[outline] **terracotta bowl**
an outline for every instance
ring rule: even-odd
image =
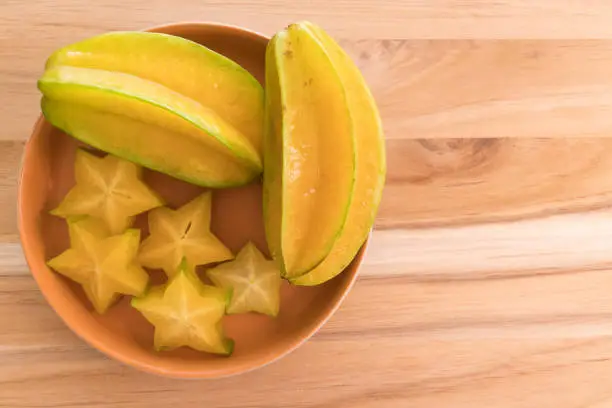
[[[69,247],[65,221],[48,214],[74,184],[73,169],[75,150],[81,144],[52,126],[40,117],[25,148],[19,190],[19,226],[24,253],[33,275],[50,305],[72,330],[95,348],[124,363],[152,373],[181,378],[214,378],[246,372],[276,360],[296,348],[317,331],[336,310],[354,282],[364,248],[343,274],[325,284],[314,287],[297,287],[283,282],[280,313],[277,318],[253,314],[227,316],[224,321],[227,333],[237,344],[231,357],[220,357],[183,348],[169,352],[156,352],[152,350],[153,328],[138,312],[131,308],[127,296],[102,316],[96,314],[78,286],[48,268],[44,262]],[[225,244],[236,252],[250,239],[261,249],[267,250],[262,221],[261,184],[255,183],[245,187],[213,191],[212,229]],[[264,55],[268,38],[240,28],[211,24],[179,24],[150,29],[191,39],[235,60],[247,69],[261,82],[264,77]],[[148,170],[144,179],[164,197],[171,206],[179,206],[200,193],[203,189]],[[146,216],[136,221],[146,235]]]

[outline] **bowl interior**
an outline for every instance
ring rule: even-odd
[[[121,361],[155,373],[179,377],[215,377],[233,374],[255,368],[287,353],[316,331],[334,311],[353,282],[361,253],[343,274],[325,284],[314,287],[295,287],[283,281],[280,312],[277,318],[253,314],[226,316],[224,322],[227,334],[237,342],[232,357],[221,357],[184,348],[168,352],[155,353],[152,349],[153,328],[139,313],[130,307],[129,298],[125,297],[104,315],[96,315],[79,286],[53,272],[45,265],[45,261],[65,250],[68,246],[67,228],[64,221],[48,214],[61,200],[74,183],[73,168],[75,151],[81,144],[41,119],[27,145],[23,161],[19,208],[20,230],[25,254],[34,276],[50,304],[73,330],[92,345]],[[213,205],[212,230],[235,253],[250,239],[263,251],[267,254],[262,217],[261,184],[257,182],[241,188],[213,190]],[[236,61],[247,69],[263,84],[266,37],[231,27],[202,24],[164,26],[153,30],[181,36],[203,44]],[[145,181],[163,196],[170,206],[179,206],[201,193],[203,189],[152,171],[145,171]],[[135,223],[147,235],[146,215],[141,215]],[[160,271],[151,271],[155,280],[163,279]]]

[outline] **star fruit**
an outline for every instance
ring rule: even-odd
[[[146,289],[149,277],[145,270],[138,264],[136,259],[140,238],[140,231],[136,229],[130,229],[119,235],[110,235],[107,227],[100,220],[88,217],[68,218],[70,241],[70,248],[47,262],[48,265],[59,273],[80,284],[97,312],[103,314],[122,294],[136,296],[141,295]]]
[[[76,184],[68,193],[58,207],[51,211],[52,214],[65,218],[72,216],[89,215],[100,219],[104,221],[112,234],[119,234],[131,225],[133,216],[164,204],[161,198],[141,181],[142,170],[139,166],[111,155],[101,158],[80,149],[76,152],[75,168],[74,168]]]
[[[197,197],[177,210],[173,210],[167,207],[157,208],[149,213],[149,223],[150,235],[143,242],[140,249],[139,260],[143,266],[156,269],[163,269],[170,278],[177,271],[182,259],[186,258],[188,264],[193,266],[202,265],[229,260],[233,258],[231,251],[210,231],[211,209],[211,193],[207,192]]]
[[[241,250],[234,261],[228,262],[220,265],[207,271],[207,276],[215,285],[232,291],[233,295],[227,310],[228,314],[252,312],[257,312],[276,317],[279,311],[281,278],[279,269],[274,262],[265,258],[253,243],[248,242]]]
[[[233,340],[226,338],[223,331],[222,321],[231,293],[223,289],[203,284],[192,269],[184,259],[177,270],[167,284],[151,288],[142,298],[133,298],[131,304],[136,309],[155,327],[154,338],[154,349],[159,350],[170,350],[184,346],[190,347],[196,350],[213,353],[227,355],[232,353],[234,344]]]

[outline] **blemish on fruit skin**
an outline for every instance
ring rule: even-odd
[[[293,57],[293,51],[289,49],[288,49],[284,51],[283,54],[286,59],[292,59]]]
[[[193,222],[189,221],[187,226],[182,237],[183,239],[186,238],[186,237],[191,229],[192,225],[192,223]]]

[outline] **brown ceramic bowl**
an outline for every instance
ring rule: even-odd
[[[69,247],[65,221],[47,214],[49,210],[55,207],[74,183],[73,168],[75,149],[81,144],[49,124],[41,116],[25,148],[19,190],[19,226],[24,253],[33,275],[49,303],[70,328],[91,345],[119,361],[153,373],[180,378],[214,378],[246,372],[271,362],[295,349],[318,330],[338,307],[355,280],[363,249],[348,269],[333,280],[317,287],[297,287],[283,282],[280,313],[277,318],[253,314],[225,316],[224,324],[228,335],[235,340],[235,351],[231,357],[220,357],[183,348],[169,352],[154,352],[152,346],[153,328],[138,312],[131,308],[127,296],[102,316],[96,314],[78,286],[48,268],[44,262]],[[250,239],[262,250],[267,248],[262,227],[261,184],[255,183],[245,187],[214,191],[212,229],[225,244],[236,252]],[[250,71],[259,81],[263,81],[266,37],[240,28],[213,24],[180,24],[155,28],[151,30],[176,35],[196,41],[233,59]],[[144,179],[173,206],[179,206],[200,193],[203,189],[148,170]],[[146,231],[146,219],[142,217],[136,223]]]

